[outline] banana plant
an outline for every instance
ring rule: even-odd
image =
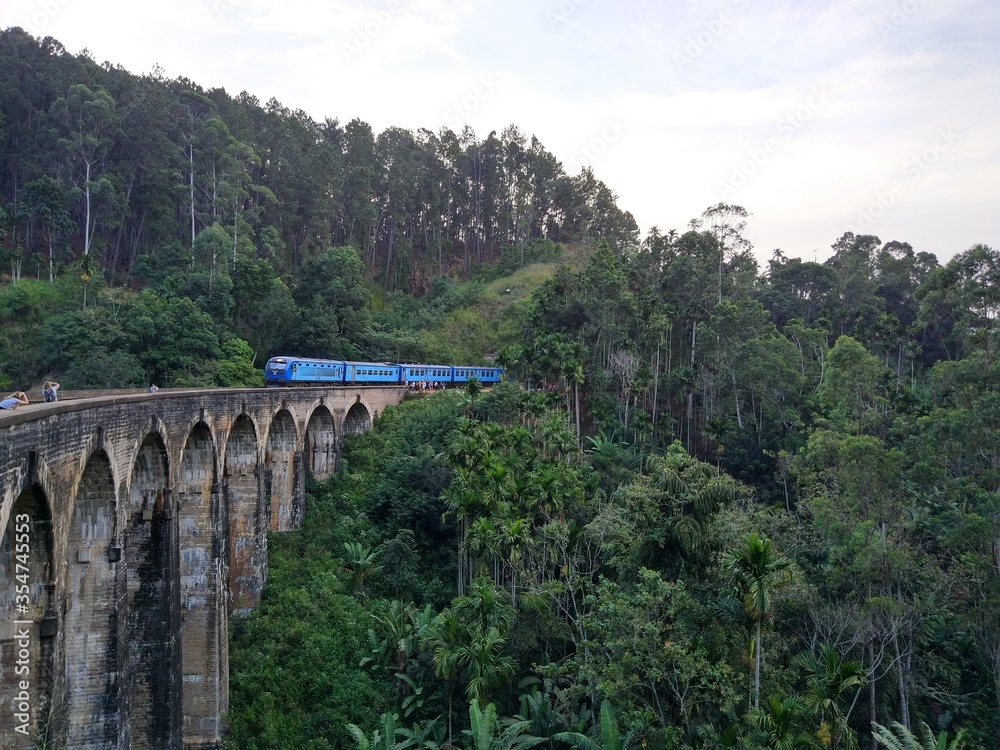
[[[395,739],[402,730],[396,727],[397,715],[393,713],[384,713],[380,718],[380,729],[376,730],[370,738],[356,725],[352,723],[347,725],[347,729],[357,743],[358,750],[396,750],[398,744]]]
[[[531,722],[526,720],[506,720],[502,721],[498,719],[495,706],[491,703],[481,710],[476,700],[471,700],[470,705],[470,714],[471,730],[467,730],[473,741],[472,750],[526,750],[546,741],[546,738],[524,734]]]
[[[563,740],[583,750],[626,750],[629,746],[629,738],[621,735],[613,709],[609,701],[605,699],[601,705],[599,720],[601,733],[600,743],[585,735],[574,732],[562,732],[555,735],[556,739]]]

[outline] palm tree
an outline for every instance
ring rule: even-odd
[[[749,715],[749,723],[764,734],[767,748],[771,750],[796,750],[810,747],[810,736],[798,728],[798,724],[803,712],[803,704],[796,698],[792,697],[783,701],[775,696],[770,696],[764,709],[756,708]]]
[[[759,708],[761,645],[762,624],[770,617],[772,590],[780,581],[789,577],[793,564],[791,560],[775,552],[769,539],[750,533],[743,538],[739,546],[724,555],[723,563],[732,576],[735,590],[732,598],[739,600],[745,613],[754,626],[753,654],[755,659],[754,677],[753,708]]]
[[[966,744],[966,737],[964,729],[959,729],[949,742],[946,730],[942,731],[935,738],[927,723],[921,722],[919,726],[919,737],[906,727],[898,722],[893,722],[892,729],[883,726],[872,722],[873,737],[877,743],[882,745],[890,750],[963,750]]]
[[[420,635],[420,643],[422,647],[431,651],[435,675],[445,681],[448,700],[448,744],[452,742],[453,710],[453,682],[460,669],[459,650],[463,640],[465,629],[455,614],[446,610],[437,616],[433,622]]]
[[[501,634],[497,627],[490,627],[484,632],[477,629],[470,633],[470,639],[458,649],[457,656],[459,663],[464,666],[469,679],[466,692],[469,699],[474,703],[482,703],[487,693],[493,688],[506,682],[516,670],[517,664],[513,658],[503,653],[507,644],[506,634]]]
[[[578,448],[580,444],[581,434],[579,388],[586,380],[583,363],[578,361],[573,363],[568,369],[566,375],[567,379],[573,386],[573,397],[575,409],[575,424]]]
[[[474,409],[477,398],[482,393],[483,387],[480,381],[474,377],[470,377],[466,384],[465,392],[462,400],[465,407],[466,416],[471,418],[471,414]]]
[[[820,647],[820,655],[804,654],[796,658],[795,662],[805,670],[807,679],[806,708],[818,715],[823,725],[831,732],[830,747],[835,750],[843,739],[851,749],[857,745],[856,737],[847,725],[854,702],[845,714],[841,707],[841,700],[854,688],[856,701],[858,692],[867,684],[866,672],[858,661],[842,661],[834,648],[826,643]]]
[[[466,543],[470,521],[481,505],[479,497],[475,491],[469,487],[468,480],[463,478],[471,474],[469,470],[460,467],[455,470],[455,478],[450,487],[441,495],[447,506],[446,516],[453,513],[457,521],[457,556],[458,560],[457,575],[457,588],[459,595],[463,595],[471,564]]]
[[[708,420],[704,428],[705,434],[712,438],[716,445],[717,470],[719,470],[721,463],[721,456],[724,448],[723,443],[726,437],[733,433],[734,427],[731,421],[724,417],[714,417]]]
[[[472,572],[478,577],[491,571],[496,579],[498,561],[500,550],[500,536],[493,517],[479,516],[469,525],[466,542],[466,549],[472,562],[475,566]]]

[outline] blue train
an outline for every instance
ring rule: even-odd
[[[269,387],[314,384],[383,384],[406,385],[423,382],[436,387],[452,385],[462,385],[474,378],[484,385],[500,382],[503,372],[502,367],[480,366],[417,364],[403,364],[315,359],[286,356],[270,358],[264,369],[265,384]]]

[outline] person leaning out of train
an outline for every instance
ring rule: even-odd
[[[6,398],[0,401],[0,409],[7,410],[13,410],[17,408],[21,405],[28,405],[29,401],[27,395],[22,391],[16,391]]]
[[[44,402],[56,402],[58,399],[57,392],[60,387],[60,383],[53,381],[45,381],[42,392]]]

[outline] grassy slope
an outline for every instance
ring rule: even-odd
[[[403,361],[482,363],[486,354],[494,354],[503,347],[521,341],[526,311],[534,291],[564,263],[573,259],[568,255],[562,262],[534,263],[505,276],[487,283],[473,281],[456,283],[448,295],[459,303],[453,307],[446,299],[417,301],[407,298],[390,301],[376,317],[397,330],[403,331],[412,345],[402,348],[399,355]]]

